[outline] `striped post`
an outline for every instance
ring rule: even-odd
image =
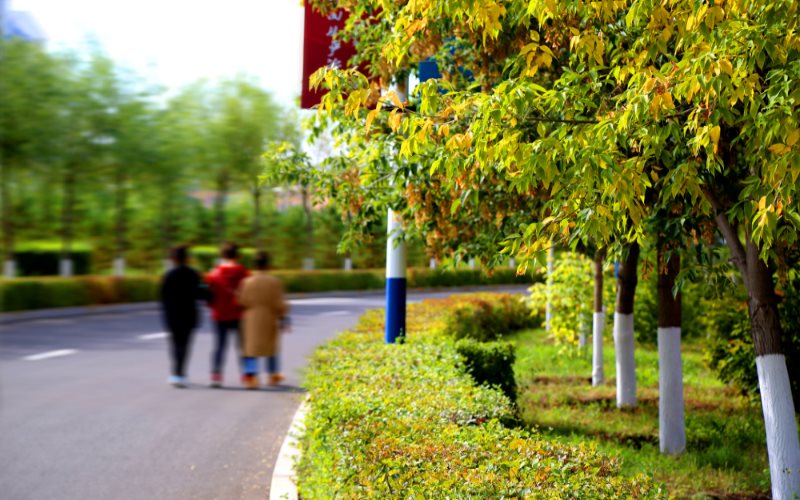
[[[406,250],[405,243],[402,238],[403,234],[402,224],[390,208],[388,214],[388,228],[386,270],[386,317],[385,342],[390,344],[397,342],[402,343],[405,336],[406,302]]]

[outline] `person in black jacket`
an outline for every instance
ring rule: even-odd
[[[180,245],[172,248],[170,256],[174,264],[174,268],[167,272],[162,280],[160,291],[160,298],[164,323],[170,334],[170,351],[172,363],[172,372],[168,382],[177,387],[181,388],[186,386],[185,367],[193,331],[199,326],[199,313],[197,305],[197,299],[209,299],[209,293],[199,273],[187,265],[188,259],[188,246]]]

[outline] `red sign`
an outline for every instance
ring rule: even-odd
[[[344,25],[348,14],[342,10],[336,11],[326,16],[321,15],[310,6],[308,1],[305,1],[303,78],[302,83],[301,108],[309,108],[319,103],[325,89],[320,89],[316,91],[309,89],[309,77],[318,69],[325,66],[344,68],[355,51],[351,43],[343,43],[336,39],[336,34]]]

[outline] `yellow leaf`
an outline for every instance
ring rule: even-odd
[[[401,114],[397,112],[397,108],[391,111],[389,118],[389,124],[393,132],[396,132],[400,128],[402,116]]]
[[[790,149],[789,147],[788,149],[786,145],[779,143],[775,143],[777,144],[774,144],[767,149],[774,154],[781,155],[788,151]]]
[[[445,124],[444,124],[439,127],[439,133],[441,137],[447,137],[449,134],[449,125]]]
[[[728,59],[724,59],[719,61],[719,64],[720,70],[730,76],[732,76],[733,72],[733,68],[731,63]]]
[[[711,140],[712,143],[716,146],[718,143],[720,135],[720,127],[718,126],[713,126],[709,132],[709,136]]]
[[[647,79],[643,87],[644,92],[650,92],[653,88],[656,82],[655,78],[652,78],[652,77]]]
[[[786,142],[787,146],[791,147],[795,144],[797,143],[800,138],[800,129],[795,129],[795,130],[791,132],[787,138]]]
[[[371,110],[367,115],[365,129],[367,133],[370,129],[371,124],[377,115],[379,111],[378,109]]]
[[[763,210],[765,208],[766,204],[766,197],[764,196],[762,196],[758,203],[758,208],[759,210]]]
[[[403,108],[403,104],[400,99],[396,92],[392,91],[391,90],[388,94],[388,95],[396,107],[401,109]]]

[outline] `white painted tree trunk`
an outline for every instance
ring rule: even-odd
[[[69,277],[73,276],[73,263],[71,259],[61,259],[59,265],[59,272],[60,276],[65,277]]]
[[[433,270],[435,270],[437,267],[437,262],[436,258],[431,258],[429,262],[429,268]]]
[[[756,357],[756,361],[763,413],[765,423],[772,489],[772,497],[776,500],[786,500],[800,498],[800,447],[791,391],[784,354],[769,354]]]
[[[312,258],[304,258],[302,264],[302,269],[305,270],[313,270],[314,268],[314,259]]]
[[[592,380],[592,385],[595,387],[602,385],[604,382],[603,345],[603,332],[605,325],[605,313],[596,311],[593,315],[593,357]]]
[[[636,380],[634,350],[634,327],[633,314],[614,313],[614,337],[616,356],[616,374],[617,408],[635,407],[637,403],[636,398]]]
[[[681,327],[658,327],[659,382],[659,434],[660,452],[667,454],[679,454],[685,450],[686,441],[685,434],[683,385],[681,351]]]
[[[12,278],[16,276],[16,262],[12,258],[8,260],[4,261],[3,272],[4,277],[8,278]]]
[[[476,261],[474,258],[470,258],[468,264],[469,268],[471,269],[475,269],[476,267]]]
[[[125,272],[125,260],[122,256],[114,259],[113,266],[113,276],[124,276]]]
[[[516,268],[516,263],[514,258],[512,256],[509,261],[509,268],[514,269]]]
[[[579,326],[579,340],[578,345],[579,349],[584,349],[587,344],[587,327],[584,315],[581,315]]]
[[[352,271],[353,267],[352,259],[350,257],[346,257],[344,261],[344,270],[347,271]]]

